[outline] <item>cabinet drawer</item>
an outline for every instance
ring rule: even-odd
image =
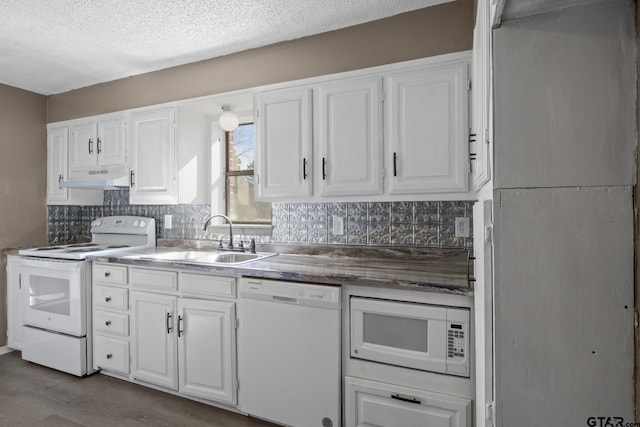
[[[187,294],[206,295],[230,298],[234,298],[236,293],[236,278],[223,277],[199,274],[181,273],[179,287],[181,292]]]
[[[345,377],[345,427],[368,426],[391,426],[400,427],[429,426],[434,425],[452,427],[468,427],[472,426],[471,406],[472,400],[442,394],[354,378]]]
[[[94,367],[97,369],[103,369],[124,374],[128,374],[130,370],[129,345],[128,341],[120,339],[105,337],[97,334],[94,338]]]
[[[93,291],[93,302],[95,307],[107,307],[115,309],[124,310],[128,310],[128,290],[124,288],[119,288],[99,285],[95,285]]]
[[[95,264],[93,270],[93,280],[105,283],[118,284],[127,285],[127,267],[110,264]]]
[[[128,314],[110,312],[99,310],[94,310],[94,327],[96,331],[103,332],[126,337],[129,336],[129,318]]]
[[[131,286],[148,289],[173,291],[177,290],[177,272],[156,270],[147,269],[131,268],[130,273],[130,280]]]

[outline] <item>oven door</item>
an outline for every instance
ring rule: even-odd
[[[469,314],[467,309],[358,297],[352,297],[350,301],[351,357],[366,360],[421,370],[463,376],[469,376],[467,350],[468,337],[467,333]]]
[[[21,279],[23,324],[80,337],[86,335],[87,293],[86,287],[87,283],[85,261],[69,261],[49,259],[40,259],[24,258]]]

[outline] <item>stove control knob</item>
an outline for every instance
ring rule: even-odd
[[[144,221],[140,221],[140,226],[141,228],[146,226],[146,222]]]
[[[136,227],[138,226],[139,222],[140,221],[136,220],[133,222],[133,226]]]

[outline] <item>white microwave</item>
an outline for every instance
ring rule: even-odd
[[[468,308],[453,307],[359,297],[352,297],[350,301],[350,325],[351,357],[371,361],[415,369],[465,377],[469,377],[469,322],[470,314]]]

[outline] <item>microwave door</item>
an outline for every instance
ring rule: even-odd
[[[446,308],[426,305],[353,297],[351,301],[351,357],[422,370],[443,373],[447,372],[447,327]]]

